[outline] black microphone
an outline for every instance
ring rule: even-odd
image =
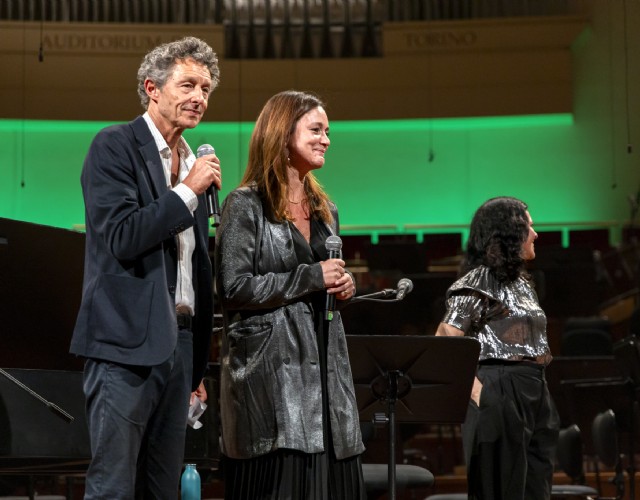
[[[342,245],[341,238],[335,235],[332,235],[327,238],[325,243],[325,247],[328,252],[328,259],[332,259],[339,258]],[[333,312],[335,308],[335,294],[327,294],[324,319],[330,321],[333,319]]]
[[[212,225],[215,227],[219,225],[220,221],[220,210],[218,196],[218,191],[214,184],[211,184],[207,189],[205,195],[208,217],[213,218]],[[215,153],[215,149],[209,144],[204,144],[198,147],[196,157],[198,158]]]
[[[396,300],[402,300],[405,296],[411,292],[413,288],[413,284],[411,280],[407,278],[403,278],[398,281],[397,287]]]

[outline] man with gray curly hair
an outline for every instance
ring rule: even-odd
[[[213,318],[212,267],[208,253],[208,212],[204,193],[210,186],[221,187],[220,162],[214,152],[196,159],[182,135],[184,130],[196,127],[207,109],[208,101],[219,80],[218,58],[210,46],[200,39],[188,37],[153,48],[144,58],[138,71],[138,91],[145,113],[129,123],[110,126],[99,132],[90,146],[81,175],[85,208],[86,242],[83,296],[69,352],[85,357],[84,388],[92,458],[86,477],[85,499],[176,499],[183,459],[190,393],[199,389],[206,368]]]

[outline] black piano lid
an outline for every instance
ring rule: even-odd
[[[0,367],[72,370],[82,370],[83,361],[68,353],[70,341],[81,299],[84,258],[84,233],[9,219],[0,218],[0,334],[3,342],[0,351]]]

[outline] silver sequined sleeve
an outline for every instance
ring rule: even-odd
[[[447,292],[447,311],[442,321],[461,330],[467,335],[477,338],[481,344],[480,360],[494,359],[511,360],[534,359],[544,364],[549,364],[551,357],[546,332],[546,317],[539,305],[536,294],[530,282],[522,277],[509,284],[499,283],[486,267],[481,266],[472,270],[453,284]]]

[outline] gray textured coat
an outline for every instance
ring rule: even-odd
[[[305,296],[324,289],[321,264],[298,264],[289,223],[273,223],[265,217],[260,199],[254,189],[240,188],[227,195],[223,208],[221,223],[216,233],[217,288],[225,316],[221,360],[221,415],[224,453],[233,458],[252,458],[282,447],[312,453],[323,452],[322,406],[319,358],[312,309]],[[341,459],[361,453],[363,448],[345,336],[340,314],[336,312],[328,330],[328,395],[333,444],[337,458]],[[330,232],[335,234],[337,228],[335,223]],[[332,206],[335,221],[338,215]]]

